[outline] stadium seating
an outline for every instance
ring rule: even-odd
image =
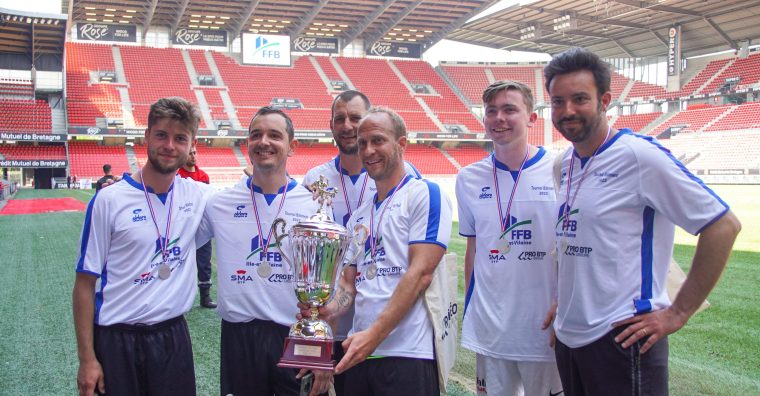
[[[0,78],[0,99],[34,99],[34,87],[31,80],[18,79],[4,78]]]
[[[450,155],[463,167],[478,161],[489,155],[489,153],[480,146],[476,144],[462,144],[458,146],[446,148],[445,151]]]
[[[663,113],[642,113],[644,114],[623,115],[619,116],[614,123],[612,127],[616,129],[624,128],[628,128],[636,132],[641,130],[648,125]]]
[[[95,126],[97,118],[123,119],[121,104],[121,100],[114,84],[91,81],[90,72],[107,71],[115,71],[111,46],[105,45],[67,42],[65,46],[66,54],[66,79],[68,119],[70,126]],[[125,82],[116,82],[123,85]]]
[[[702,89],[700,93],[709,94],[717,91],[726,81],[726,79],[738,77],[740,78],[739,84],[745,85],[755,83],[760,81],[760,53],[756,52],[743,59],[737,59],[719,75],[714,78],[713,80],[706,88]]]
[[[47,133],[52,133],[51,109],[46,101],[42,100],[22,100],[0,99],[0,131],[5,132],[24,132]]]
[[[496,80],[512,80],[521,82],[530,87],[533,93],[535,102],[548,102],[549,94],[545,92],[542,98],[537,97],[537,84],[543,84],[543,79],[537,82],[536,75],[536,71],[542,74],[543,66],[541,65],[536,66],[533,65],[529,66],[489,66]]]
[[[706,131],[721,131],[728,130],[753,129],[760,129],[760,118],[757,117],[760,115],[760,103],[747,103],[736,107],[727,115],[706,129]]]
[[[700,108],[682,111],[652,130],[649,134],[656,136],[663,132],[670,127],[676,125],[686,125],[686,131],[690,131],[694,132],[699,130],[726,111],[730,109],[731,106],[708,106]]]
[[[60,145],[49,146],[47,145],[40,145],[36,146],[32,145],[8,145],[2,144],[0,147],[0,152],[7,160],[65,160],[66,158],[65,145]]]
[[[85,141],[71,141],[68,143],[71,171],[71,175],[77,175],[78,178],[91,178],[95,180],[103,176],[102,166],[109,163],[112,167],[112,174],[117,175],[128,172],[130,168],[125,149],[123,146],[103,146],[95,142]]]
[[[486,67],[476,66],[443,65],[441,68],[447,74],[451,80],[459,89],[465,97],[469,100],[472,105],[480,105],[482,102],[482,92],[490,83],[485,72]]]
[[[456,174],[457,170],[453,163],[436,147],[419,144],[409,144],[405,151],[404,158],[415,166],[423,176],[427,177],[435,175],[447,175]]]

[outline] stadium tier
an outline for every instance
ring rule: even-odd
[[[0,78],[0,99],[34,99],[34,89],[31,80],[18,79],[4,78]]]
[[[612,126],[612,127],[617,129],[622,128],[629,128],[634,131],[638,132],[651,123],[658,117],[663,114],[658,112],[659,113],[650,113],[627,115],[622,115],[617,118]]]
[[[0,99],[0,131],[5,132],[22,132],[51,133],[52,128],[51,113],[51,109],[47,102],[43,100],[22,100]]]
[[[481,147],[475,144],[462,144],[458,146],[446,148],[445,151],[462,167],[469,165],[480,160],[489,155],[489,153]]]
[[[715,92],[725,83],[727,79],[735,78],[739,78],[739,84],[746,85],[757,83],[760,79],[760,53],[755,53],[745,58],[733,58],[732,63],[713,79],[709,85],[700,91],[707,94]]]
[[[731,110],[732,106],[715,106],[706,105],[702,106],[695,106],[690,109],[676,113],[674,116],[665,121],[655,128],[648,134],[656,136],[668,129],[668,128],[680,126],[686,131],[693,132],[697,132],[713,121],[727,111]]]
[[[6,160],[66,160],[66,154],[64,145],[49,146],[17,145],[12,145],[0,144],[0,153]]]
[[[81,179],[88,178],[95,180],[103,176],[102,166],[109,163],[112,167],[112,174],[119,175],[130,170],[125,148],[122,146],[108,146],[100,145],[96,142],[78,141],[70,141],[68,144],[71,169],[71,173]]]
[[[98,118],[122,119],[123,115],[120,97],[116,87],[121,85],[106,83],[100,83],[97,76],[99,72],[104,71],[114,72],[115,68],[111,46],[79,43],[66,43],[66,77],[68,120],[71,126],[96,126]]]

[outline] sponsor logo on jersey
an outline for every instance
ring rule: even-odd
[[[133,216],[132,218],[132,222],[136,222],[147,221],[147,216],[142,214],[142,209],[137,208],[139,209],[134,209],[132,212]]]
[[[294,281],[295,276],[292,274],[272,274],[267,278],[268,282],[273,283],[290,283]]]
[[[491,199],[493,196],[494,195],[490,192],[491,188],[490,186],[486,186],[481,189],[481,192],[479,196],[479,199]]]
[[[532,224],[532,220],[528,219],[528,220],[519,221],[515,216],[510,216],[509,220],[505,219],[506,230],[500,234],[499,240],[507,240],[511,248],[520,245],[532,245],[532,231],[530,227]],[[492,264],[507,259],[507,252],[499,250],[498,248],[491,248],[489,251],[489,259]]]
[[[599,181],[603,183],[608,181],[609,179],[614,178],[618,178],[619,174],[614,172],[598,171],[594,171],[592,176],[599,178]]]
[[[522,251],[518,257],[518,260],[527,261],[539,260],[543,260],[546,256],[546,252],[538,251]]]
[[[165,254],[167,262],[170,262],[179,260],[182,253],[181,249],[178,243],[180,238],[178,237],[166,244],[166,249]],[[163,236],[159,239],[156,239],[155,244],[155,249],[150,261],[151,263],[151,268],[160,265],[163,261],[163,257],[161,251],[162,246],[166,240]]]
[[[583,246],[568,245],[565,249],[564,253],[566,256],[585,257],[589,257],[591,254],[593,249],[591,247]]]
[[[251,250],[249,254],[246,258],[246,266],[257,266],[264,261],[269,262],[272,267],[282,267],[282,260],[283,262],[282,254],[279,252],[275,242],[270,243],[264,238],[262,238],[267,248],[266,253],[259,244],[259,238],[254,236],[251,240]]]
[[[555,232],[557,236],[572,237],[574,238],[576,235],[578,224],[577,220],[574,220],[573,217],[579,214],[579,209],[572,209],[569,213],[569,217],[565,212],[566,204],[563,203],[560,207],[558,215],[558,220],[555,225],[555,229],[559,229],[559,232]]]
[[[553,195],[554,186],[549,186],[543,185],[545,186],[531,186],[531,190],[537,192],[541,196],[548,196]]]
[[[186,202],[178,207],[178,209],[180,212],[189,213],[192,211],[193,207],[193,203],[191,202]]]
[[[477,393],[480,394],[487,394],[487,389],[486,382],[485,378],[476,377],[476,385]]]
[[[248,213],[243,211],[245,209],[245,205],[238,205],[236,208],[236,210],[233,215],[233,218],[246,218],[248,217]]]
[[[151,272],[147,272],[146,273],[142,273],[139,277],[133,280],[133,285],[140,286],[149,284],[156,279],[156,276],[151,274]]]
[[[234,273],[230,275],[230,281],[234,283],[241,284],[245,284],[249,282],[253,282],[254,278],[254,273],[252,272],[249,274],[247,270],[243,269],[238,269]]]

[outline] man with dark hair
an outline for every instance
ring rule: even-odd
[[[254,116],[249,127],[248,154],[253,167],[252,175],[232,188],[218,192],[208,202],[198,234],[199,244],[215,236],[217,245],[218,312],[221,317],[221,395],[299,395],[298,370],[276,367],[283,352],[284,341],[298,312],[292,274],[274,239],[273,222],[278,218],[285,219],[287,226],[285,232],[292,226],[315,213],[318,207],[310,191],[289,177],[286,171],[287,158],[293,154],[297,144],[290,118],[281,110],[263,106]],[[330,383],[331,372],[320,372],[315,379],[313,393],[325,392]],[[291,252],[288,238],[283,241],[282,252]]]
[[[533,97],[530,87],[514,81],[494,81],[483,93],[484,114],[483,118],[486,134],[493,143],[493,154],[460,170],[456,182],[456,192],[459,210],[459,233],[467,239],[464,267],[466,292],[465,313],[462,328],[462,346],[476,353],[477,394],[515,395],[556,395],[562,391],[553,349],[553,332],[548,330],[555,311],[556,269],[553,232],[555,199],[552,176],[553,157],[543,148],[528,144],[528,129],[534,125],[538,115],[533,111]]]
[[[126,174],[122,180],[96,194],[88,205],[81,237],[81,247],[72,299],[79,360],[77,380],[80,395],[91,395],[95,392],[111,395],[170,394],[194,395],[196,391],[192,350],[188,328],[183,316],[192,306],[195,295],[195,236],[210,189],[199,183],[176,177],[177,170],[185,164],[196,135],[201,114],[196,107],[182,98],[164,98],[151,105],[145,137],[148,150],[148,161],[134,177]]]
[[[451,203],[437,184],[411,176],[405,171],[403,156],[407,141],[403,120],[391,109],[373,108],[362,118],[357,131],[358,154],[366,171],[376,184],[377,192],[366,200],[350,217],[346,228],[366,227],[370,234],[357,261],[344,268],[335,296],[321,312],[327,320],[335,320],[357,300],[351,333],[343,343],[345,354],[336,367],[336,375],[345,372],[344,394],[349,395],[388,394],[439,395],[438,376],[433,347],[433,329],[427,314],[422,296],[432,280],[432,275],[446,250],[451,230]]]
[[[103,186],[103,184],[115,179],[115,177],[111,174],[111,170],[112,168],[110,164],[104,164],[103,167],[104,176],[99,179],[96,183],[96,192],[101,190]]]
[[[358,154],[357,132],[358,124],[370,108],[370,101],[363,93],[353,90],[343,92],[336,96],[332,104],[330,126],[335,143],[338,148],[338,155],[333,159],[308,171],[302,183],[307,186],[318,180],[322,175],[326,178],[329,185],[338,189],[336,196],[332,201],[332,210],[335,221],[345,226],[352,213],[369,197],[376,191],[375,181],[367,175]],[[346,338],[353,322],[353,308],[351,308],[333,328],[335,337],[334,358],[339,361],[343,355],[342,343]],[[343,375],[336,375],[335,380],[335,391],[339,396],[343,395]],[[411,163],[405,162],[405,172],[421,179],[421,176]]]
[[[216,308],[217,305],[210,296],[212,265],[211,266],[212,246],[210,241],[197,249],[196,254],[196,259],[198,275],[198,284],[200,295],[200,306],[207,308]],[[210,179],[207,173],[201,169],[197,164],[197,147],[193,146],[189,154],[187,162],[178,170],[178,175],[183,178],[188,178],[206,184],[210,184]]]
[[[559,172],[558,213],[555,227],[559,260],[557,317],[555,321],[557,362],[566,395],[639,394],[663,395],[668,393],[668,335],[683,327],[716,284],[728,260],[740,223],[724,202],[653,138],[634,134],[630,129],[612,130],[605,114],[611,99],[608,67],[597,55],[580,48],[573,48],[555,56],[544,70],[546,86],[550,95],[553,124],[574,147],[563,155]],[[673,248],[674,224],[699,237],[690,272],[676,299],[671,303],[666,292],[666,276]]]

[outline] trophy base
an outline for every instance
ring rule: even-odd
[[[289,336],[285,339],[283,356],[277,364],[278,367],[314,369],[321,370],[333,370],[336,362],[332,358],[333,340],[315,340]]]

